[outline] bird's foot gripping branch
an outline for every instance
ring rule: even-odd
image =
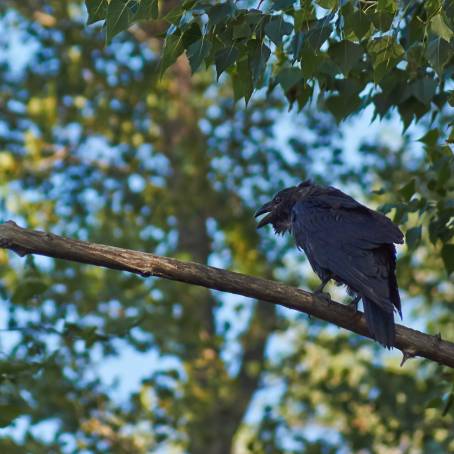
[[[361,335],[370,337],[364,316],[359,312],[353,316],[351,308],[334,301],[329,302],[319,298],[308,292],[273,281],[229,271],[192,262],[187,262],[152,254],[66,238],[46,232],[28,230],[20,227],[11,220],[0,225],[0,247],[16,252],[21,256],[34,254],[130,272],[146,277],[153,276],[205,287],[215,290],[237,294],[300,311]],[[454,343],[443,340],[438,336],[430,335],[396,324],[395,347],[403,352],[405,360],[412,357],[420,356],[447,366],[454,368]]]

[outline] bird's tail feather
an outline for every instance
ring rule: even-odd
[[[370,332],[375,339],[377,341],[385,347],[390,348],[394,346],[395,340],[395,331],[394,316],[393,312],[390,313],[385,311],[376,304],[367,298],[363,298],[363,303],[366,321]]]

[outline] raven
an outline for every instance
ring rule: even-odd
[[[346,285],[349,293],[355,296],[353,303],[357,304],[362,299],[368,329],[375,340],[387,348],[391,348],[395,341],[394,309],[398,312],[402,318],[400,297],[395,273],[396,265],[396,253],[394,243],[403,243],[403,234],[393,222],[385,216],[368,208],[334,187],[317,185],[308,180],[296,186],[287,188],[277,193],[271,201],[265,204],[255,213],[255,217],[269,213],[258,222],[257,229],[271,223],[276,234],[292,233],[298,248],[304,251],[313,269],[323,283],[315,292],[320,293],[330,279],[334,279],[337,283]]]

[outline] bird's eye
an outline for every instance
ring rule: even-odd
[[[282,199],[280,198],[282,197],[279,196],[275,197],[274,202],[276,203],[280,203]]]

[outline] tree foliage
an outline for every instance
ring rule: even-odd
[[[218,79],[226,71],[232,80],[235,99],[245,98],[247,102],[254,91],[264,86],[271,90],[278,84],[285,92],[290,104],[296,101],[300,109],[315,95],[339,121],[369,105],[373,105],[375,113],[381,117],[396,108],[405,126],[428,113],[435,115],[449,103],[454,104],[453,95],[444,90],[454,68],[454,2],[444,0],[418,1],[376,0],[340,1],[320,0],[225,1],[186,0],[169,9],[157,0],[86,0],[90,23],[105,19],[107,43],[117,34],[138,21],[165,21],[165,43],[162,54],[161,71],[165,71],[183,53],[187,53],[193,72],[204,66],[215,66]]]

